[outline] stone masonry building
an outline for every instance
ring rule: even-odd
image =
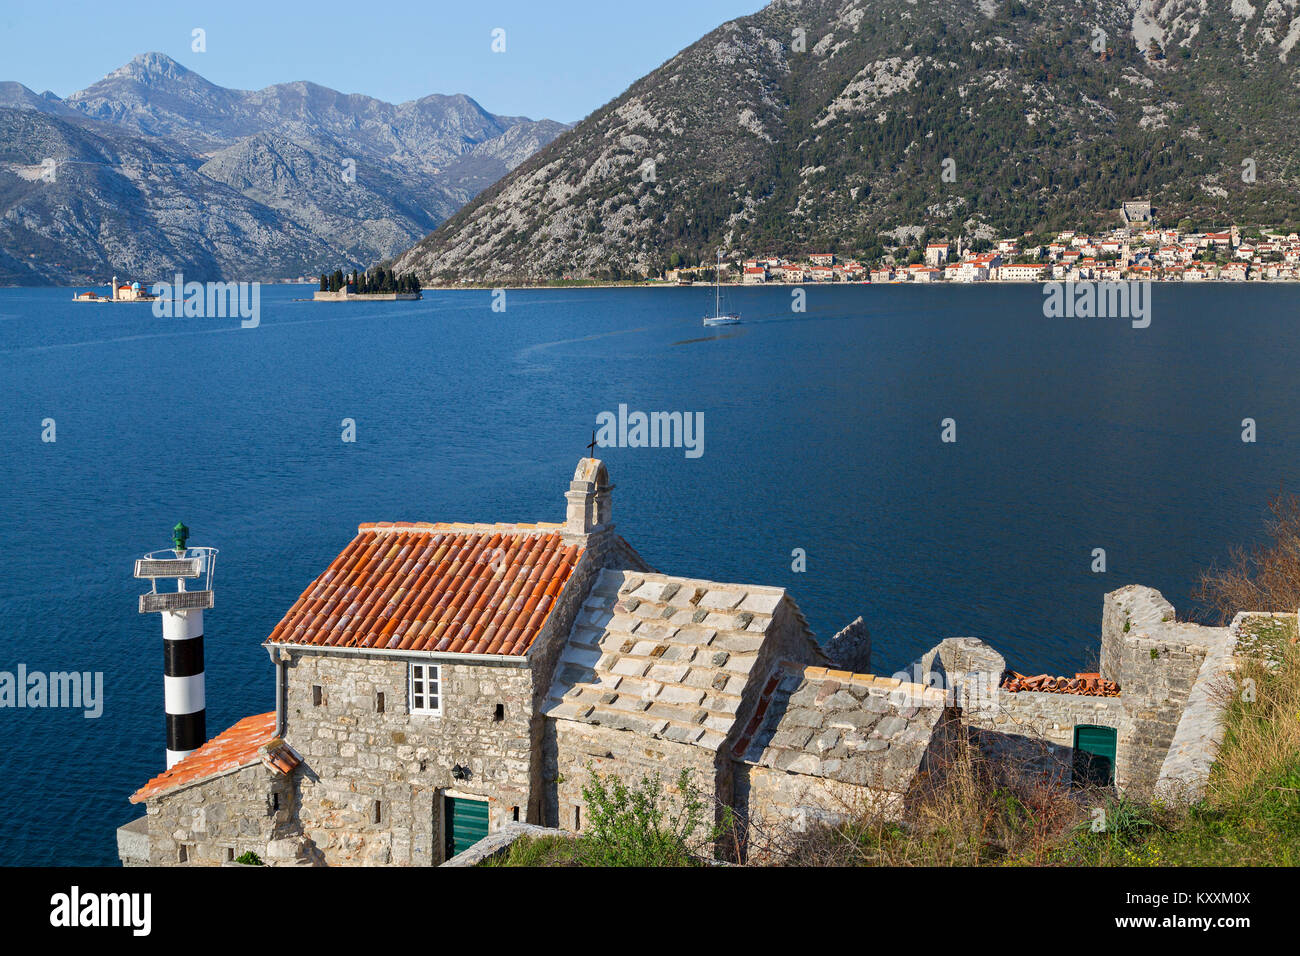
[[[1078,726],[1112,731],[1116,742],[1110,784],[1140,788],[1197,778],[1214,724],[1202,683],[1230,666],[1231,630],[1173,623],[1173,610],[1156,592],[1131,587],[1107,596],[1102,635],[1102,672],[1124,690],[1118,697],[1004,690],[1005,664],[997,653],[973,638],[945,640],[924,658],[917,679],[871,675],[869,637],[860,619],[821,647],[792,597],[782,588],[721,583],[658,573],[614,530],[610,478],[599,459],[582,459],[567,492],[563,524],[363,523],[354,539],[302,593],[264,642],[275,672],[276,710],[239,721],[142,787],[132,797],[147,813],[119,830],[119,853],[126,865],[217,865],[251,851],[270,864],[437,865],[512,821],[583,830],[583,786],[591,771],[633,779],[656,772],[669,784],[685,769],[704,795],[742,820],[828,818],[860,805],[899,814],[918,779],[937,767],[960,728],[997,753],[1033,745],[1068,765]],[[1183,727],[1188,700],[1201,701],[1194,726]],[[1183,755],[1181,765],[1165,766],[1174,750]]]

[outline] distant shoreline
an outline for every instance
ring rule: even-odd
[[[1166,285],[1215,286],[1300,285],[1300,279],[1265,279],[1231,280],[1218,279],[1190,280],[1153,279],[1093,280],[986,280],[971,282],[944,280],[933,282],[898,281],[884,282],[814,282],[798,283],[771,281],[759,284],[721,283],[728,289],[796,288],[897,287],[941,288],[972,287],[1025,286],[1073,283],[1077,285],[1137,282]],[[421,286],[421,292],[486,291],[501,289],[513,291],[530,290],[563,291],[590,289],[713,289],[713,283],[700,283],[687,286],[661,282],[612,282],[565,285],[530,284],[526,285],[471,285]],[[85,289],[85,283],[73,285],[28,285],[2,284],[0,289]],[[249,280],[268,286],[313,286],[317,283]],[[380,299],[352,295],[347,301],[380,301]],[[302,301],[336,301],[306,299]]]
[[[818,282],[796,283],[771,281],[760,284],[722,283],[727,289],[798,288],[899,287],[936,288],[1020,286],[1037,286],[1072,283],[1076,285],[1096,284],[1100,285],[1133,282],[1167,285],[1205,286],[1300,285],[1300,279],[1202,280],[1140,279],[1106,280],[1046,280],[987,280],[967,282],[945,280],[934,282],[893,281],[889,282]],[[686,286],[668,283],[585,283],[580,285],[479,285],[421,286],[423,292],[461,291],[526,290],[565,291],[588,289],[714,289],[713,283],[702,283]]]

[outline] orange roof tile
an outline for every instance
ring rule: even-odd
[[[297,600],[273,630],[267,641],[285,644],[522,656],[536,637],[582,552],[578,545],[564,545],[557,525],[486,525],[383,522],[359,525],[357,536]]]
[[[261,760],[259,749],[273,739],[275,730],[275,713],[271,712],[245,718],[221,734],[207,742],[164,772],[150,780],[130,797],[130,802],[139,803],[166,791],[227,771],[256,763]],[[297,759],[287,752],[276,756],[291,770],[297,764]]]
[[[1028,676],[1009,670],[1003,674],[1000,685],[1002,689],[1014,693],[1024,691],[1069,694],[1088,696],[1120,697],[1120,687],[1116,682],[1102,678],[1099,672],[1077,672],[1075,678],[1060,677],[1044,674]]]

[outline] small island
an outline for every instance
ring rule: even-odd
[[[109,287],[109,294],[105,295],[94,291],[90,291],[74,294],[73,302],[113,303],[130,302],[154,302],[158,297],[150,293],[138,282],[125,283],[119,284],[116,276],[114,276]]]
[[[355,268],[350,276],[339,270],[327,275],[322,273],[319,278],[319,289],[314,293],[313,301],[414,301],[422,298],[419,280],[414,273],[398,274],[381,266],[360,274]]]

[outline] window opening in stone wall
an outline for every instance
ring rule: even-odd
[[[409,668],[409,690],[410,712],[416,714],[441,715],[440,675],[440,665],[410,663]]]

